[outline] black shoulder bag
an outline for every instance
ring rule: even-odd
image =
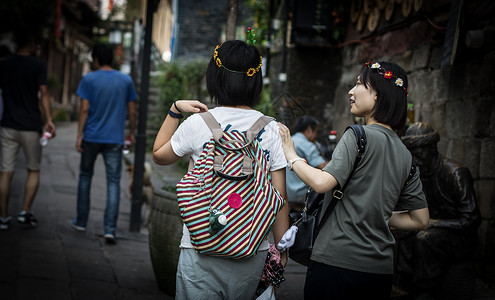
[[[333,196],[329,205],[319,222],[320,213],[322,210],[324,194],[319,194],[310,188],[306,194],[305,205],[299,217],[293,224],[298,227],[298,230],[295,239],[294,245],[289,248],[289,258],[308,267],[314,243],[321,227],[328,218],[337,204],[338,200],[342,199],[344,191],[349,181],[352,177],[365,151],[366,141],[366,136],[362,125],[351,125],[346,128],[346,130],[350,128],[354,131],[357,139],[358,150],[353,168],[348,178],[342,188],[333,190]]]

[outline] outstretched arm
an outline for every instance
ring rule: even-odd
[[[179,124],[179,119],[171,116],[167,114],[167,115],[156,137],[153,149],[152,160],[159,165],[169,165],[181,159],[173,151],[170,141]],[[195,113],[207,111],[208,109],[206,105],[196,100],[179,100],[169,109],[176,114],[183,113]]]
[[[329,173],[313,167],[309,165],[302,160],[297,160],[292,165],[292,169],[301,180],[307,185],[314,189],[318,193],[326,193],[336,187],[338,183],[336,179]],[[279,122],[278,124],[280,128],[279,132],[282,139],[282,145],[286,159],[289,161],[298,157],[294,147],[294,144],[289,129],[283,124]]]

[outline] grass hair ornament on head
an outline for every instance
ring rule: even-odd
[[[252,27],[247,27],[246,31],[247,33],[247,38],[246,43],[249,45],[255,45],[253,44],[257,41],[254,38],[256,34],[254,33],[254,29],[250,28]]]
[[[255,68],[250,68],[246,71],[242,71],[234,70],[231,69],[226,67],[222,62],[219,56],[218,51],[222,45],[222,44],[215,46],[215,48],[213,58],[216,64],[219,68],[223,68],[228,71],[234,73],[244,74],[245,73],[248,77],[252,77],[255,74],[261,70],[262,62],[262,56],[259,57],[259,65]],[[246,44],[251,45],[252,45],[257,41],[253,39],[255,35],[254,31],[251,27],[247,27],[247,39]]]

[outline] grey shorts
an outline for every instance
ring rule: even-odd
[[[187,299],[191,300],[222,299],[230,299],[253,300],[254,296],[261,277],[262,272],[268,251],[258,251],[257,255],[248,258],[236,259],[222,258],[199,254],[193,249],[182,248],[180,254],[177,271],[175,300]]]
[[[41,155],[41,146],[39,142],[42,133],[35,131],[25,131],[2,127],[1,130],[1,147],[2,151],[0,167],[0,171],[7,172],[14,171],[18,153],[21,147],[26,157],[27,165],[27,169],[33,171],[37,171],[40,169]]]

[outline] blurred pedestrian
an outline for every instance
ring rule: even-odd
[[[295,133],[292,137],[297,155],[306,160],[307,163],[315,168],[322,169],[328,162],[321,154],[315,142],[318,135],[318,121],[313,117],[306,115],[304,115],[296,122]],[[289,167],[287,167],[286,185],[287,187],[288,199],[291,211],[295,211],[300,212],[304,206],[304,202],[308,186],[303,182],[299,178],[294,172],[291,172]]]
[[[2,60],[12,54],[9,47],[6,45],[2,45],[4,44],[0,45],[0,60]],[[3,105],[4,107],[3,101],[2,90],[0,86],[0,141],[1,139],[1,121],[3,113]],[[1,141],[0,143],[0,157],[1,155]]]
[[[0,45],[0,60],[2,60],[7,57],[11,55],[11,53],[9,47],[5,45]],[[0,87],[0,122],[1,122],[3,111],[3,100],[2,91]],[[1,150],[1,143],[0,145],[0,152]],[[1,129],[1,125],[0,127]],[[1,139],[1,135],[0,137]]]
[[[16,37],[18,48],[17,53],[0,61],[0,86],[2,90],[4,110],[1,122],[1,143],[2,153],[0,179],[0,229],[5,230],[10,228],[11,218],[8,214],[8,205],[11,181],[14,173],[18,152],[22,148],[25,154],[27,162],[27,176],[25,184],[23,207],[17,218],[19,223],[32,227],[37,225],[37,221],[31,209],[38,188],[40,176],[40,166],[42,149],[39,141],[42,130],[48,132],[55,137],[55,126],[52,121],[51,106],[47,84],[47,71],[45,62],[34,56],[37,49],[37,44],[32,34],[21,33]],[[41,96],[41,104],[38,95],[39,92]]]
[[[105,166],[107,182],[107,198],[104,216],[104,235],[106,243],[115,244],[120,197],[120,182],[122,167],[122,155],[124,140],[126,115],[129,119],[129,131],[128,140],[133,144],[135,140],[136,118],[136,103],[137,95],[131,77],[112,68],[113,50],[107,45],[97,45],[92,51],[93,65],[96,70],[84,76],[80,83],[76,93],[80,98],[80,105],[78,131],[76,145],[77,151],[81,153],[81,157],[77,201],[77,216],[72,223],[73,227],[79,231],[85,231],[89,217],[90,207],[90,192],[95,160],[100,152],[103,156]]]

